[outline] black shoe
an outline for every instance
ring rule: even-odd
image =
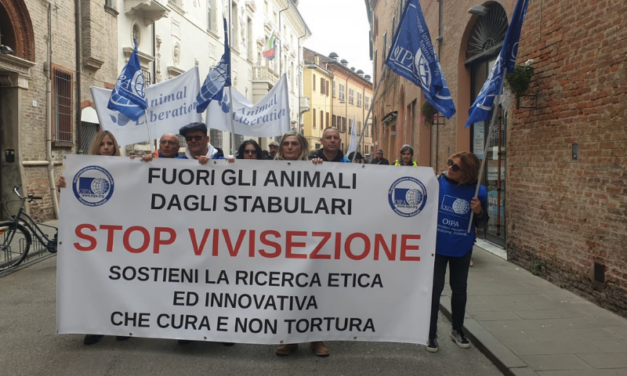
[[[116,341],[125,341],[131,338],[132,337],[126,336],[116,336]]]
[[[222,345],[227,347],[231,347],[235,345],[235,343],[222,343]]]
[[[102,335],[85,335],[83,343],[85,344],[83,345],[91,345],[96,343],[104,336]]]
[[[429,336],[429,338],[428,343],[426,347],[426,351],[433,353],[438,352],[439,350],[437,339],[437,336]]]
[[[178,344],[181,345],[187,345],[191,343],[193,341],[189,340],[178,340]]]
[[[462,329],[455,330],[455,328],[451,333],[451,339],[456,343],[458,347],[463,348],[470,348],[471,346]]]

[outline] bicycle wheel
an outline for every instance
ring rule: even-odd
[[[0,271],[2,271],[18,266],[26,257],[32,242],[31,235],[25,227],[18,223],[9,221],[9,222],[0,223]]]

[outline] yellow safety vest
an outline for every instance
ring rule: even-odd
[[[395,162],[395,166],[405,166],[399,162],[399,160],[396,160]],[[413,166],[417,166],[417,165],[416,161],[412,161],[413,165]]]

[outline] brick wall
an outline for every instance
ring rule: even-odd
[[[558,285],[582,295],[602,306],[627,316],[627,146],[627,19],[621,16],[627,12],[627,2],[616,0],[596,1],[577,0],[569,1],[531,1],[521,36],[518,65],[534,58],[536,70],[530,93],[537,93],[537,107],[530,109],[508,108],[506,182],[507,253],[511,260]],[[457,108],[457,115],[440,127],[439,170],[443,169],[447,156],[457,151],[469,150],[469,135],[463,127],[470,104],[469,85],[469,69],[464,65],[467,39],[476,18],[466,11],[477,2],[444,0],[443,41],[439,58]],[[393,74],[385,80],[375,107],[377,118],[393,110],[399,110],[398,95],[402,84],[405,88],[405,104],[417,98],[422,105],[422,94],[411,84]],[[383,31],[388,30],[388,47],[390,43],[391,18],[396,14],[393,0],[371,0],[375,17],[379,17],[379,30],[374,36],[374,48],[381,51]],[[437,52],[438,2],[422,0],[421,4]],[[605,283],[595,283],[593,276],[595,262],[605,266]],[[420,127],[412,129],[416,150],[424,133]],[[511,19],[515,1],[499,1]],[[572,143],[579,144],[579,161],[572,161]],[[525,98],[523,106],[535,106],[533,98]],[[380,51],[378,73],[382,66]]]
[[[44,67],[48,60],[47,41],[48,29],[47,8],[44,2],[36,0],[24,0],[32,22],[35,36],[35,65],[31,70],[31,78],[28,90],[20,89],[20,145],[21,161],[46,161],[46,82],[47,78]],[[114,83],[117,78],[117,18],[114,13],[106,12],[101,1],[81,1],[83,20],[83,50],[94,51],[91,55],[105,62],[100,69],[82,69],[81,100],[91,100],[90,85],[103,87],[105,83]],[[74,2],[70,1],[53,2],[51,22],[52,44],[52,63],[74,74],[72,107],[74,112],[81,110],[76,105],[77,86],[76,64],[75,13]],[[32,215],[38,220],[42,221],[54,218],[47,171],[47,166],[23,166],[22,183],[27,193],[42,195],[44,199],[28,206]],[[53,148],[53,159],[58,162],[62,160],[62,154],[76,152],[76,133],[79,126],[73,114],[74,148]],[[55,164],[55,180],[62,172],[62,166]],[[37,105],[32,105],[35,100]]]
[[[627,3],[619,0],[594,2],[575,0],[569,2],[545,1],[542,10],[539,2],[531,2],[520,44],[519,63],[535,58],[536,73],[532,83],[532,92],[538,92],[537,108],[514,110],[513,121],[509,129],[508,156],[508,254],[514,262],[533,270],[558,285],[574,290],[599,304],[627,316],[627,98],[627,20],[621,16],[627,12]],[[605,265],[605,284],[594,284],[592,273],[595,262]],[[579,144],[579,161],[572,161],[572,143]]]

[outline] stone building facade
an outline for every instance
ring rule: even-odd
[[[205,78],[209,70],[219,62],[224,51],[224,37],[223,18],[229,19],[229,4],[232,13],[231,58],[233,87],[254,104],[274,86],[282,74],[287,75],[289,87],[290,115],[293,129],[298,128],[298,115],[300,110],[299,91],[302,78],[302,44],[311,34],[297,8],[297,2],[290,0],[233,0],[229,2],[217,0],[196,1],[186,0],[169,0],[135,1],[109,0],[119,11],[119,47],[116,53],[120,67],[126,64],[132,51],[134,36],[138,41],[139,57],[147,84],[158,83],[175,77],[198,65],[201,83]],[[233,154],[247,137],[240,135],[234,137],[235,150],[231,150],[231,133],[211,129],[211,144]],[[263,58],[262,53],[274,32],[277,42],[276,58],[271,61]],[[129,145],[125,151],[136,149],[149,149],[148,145]],[[264,148],[270,140],[257,139]],[[181,144],[185,149],[185,142],[181,138]]]
[[[375,142],[389,154],[396,153],[403,143],[414,145],[420,165],[433,167],[437,171],[445,170],[447,157],[458,151],[482,152],[482,144],[488,137],[487,169],[484,181],[489,191],[491,222],[479,235],[479,241],[487,241],[503,247],[508,259],[561,286],[570,289],[611,310],[627,315],[627,121],[627,32],[625,14],[627,3],[616,0],[594,3],[583,0],[530,2],[520,41],[517,64],[536,68],[529,91],[518,100],[506,86],[504,100],[499,109],[498,125],[490,136],[486,134],[487,125],[478,123],[464,129],[468,110],[486,78],[498,53],[516,2],[512,0],[478,2],[461,0],[419,1],[457,109],[457,115],[447,120],[437,116],[431,125],[421,116],[422,94],[413,84],[388,71],[382,74],[385,57],[401,15],[404,0],[366,0],[371,22],[374,83],[384,74],[379,97],[375,101]],[[479,4],[485,12],[467,12]]]
[[[92,120],[90,110],[81,111],[90,106],[89,86],[103,86],[107,83],[115,83],[117,76],[117,60],[111,58],[115,47],[109,41],[117,41],[117,12],[111,10],[101,2],[84,0],[52,2],[33,0],[1,0],[0,5],[0,32],[4,47],[0,59],[0,150],[2,154],[0,161],[0,196],[4,204],[13,199],[12,188],[17,185],[22,185],[21,192],[44,196],[42,200],[26,206],[27,210],[38,220],[52,219],[58,216],[58,203],[54,183],[61,172],[62,154],[76,152],[82,149],[81,141],[82,119]],[[16,212],[19,207],[19,201],[11,201],[1,215],[5,218]]]

